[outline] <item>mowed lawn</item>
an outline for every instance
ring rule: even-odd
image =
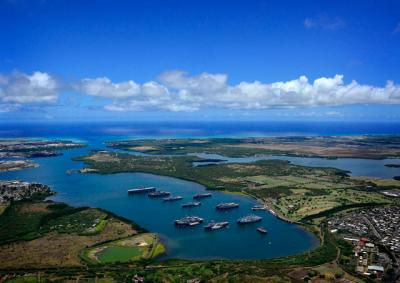
[[[106,248],[106,249],[99,253],[97,255],[98,260],[102,263],[121,262],[127,262],[142,255],[142,250],[138,247],[129,247],[115,246],[111,246]]]
[[[345,188],[353,186],[352,180],[341,180],[341,182],[334,178],[330,177],[304,176],[274,176],[259,175],[255,176],[251,176],[244,178],[244,180],[261,185],[265,189],[277,187],[297,187],[309,189],[315,189],[338,188]]]
[[[295,220],[299,220],[304,217],[344,205],[364,203],[391,203],[391,199],[379,193],[348,189],[339,189],[335,190],[326,190],[326,194],[320,195],[315,195],[307,196],[299,194],[293,194],[289,196],[282,197],[275,203],[275,207],[287,217]]]
[[[145,233],[114,241],[98,246],[87,249],[82,253],[83,259],[92,263],[99,263],[103,264],[119,262],[126,262],[153,258],[165,252],[165,248],[156,234],[150,233]]]

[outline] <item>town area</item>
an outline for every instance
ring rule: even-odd
[[[400,254],[400,206],[396,206],[378,207],[360,210],[349,213],[343,216],[337,216],[328,222],[331,233],[340,234],[342,238],[353,245],[353,250],[354,254],[349,264],[357,273],[374,278],[380,278],[386,273],[392,273],[399,272]]]
[[[30,183],[17,180],[13,180],[11,181],[0,181],[0,204],[5,203],[12,201],[17,201],[36,198],[37,197],[46,197],[55,193],[46,185],[35,183]]]

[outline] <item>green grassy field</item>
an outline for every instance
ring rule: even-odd
[[[115,246],[111,246],[109,247],[108,247],[104,250],[96,255],[98,259],[101,263],[123,262],[127,262],[135,258],[139,257],[142,253],[142,251],[137,247],[129,247]]]
[[[245,178],[246,181],[253,183],[267,189],[277,187],[292,187],[297,188],[316,189],[339,188],[349,188],[357,185],[357,181],[353,181],[350,179],[345,179],[338,183],[336,178],[329,176],[320,176],[316,171],[314,175],[296,176],[291,175],[281,176],[269,176],[265,175],[257,176],[253,176]]]
[[[82,258],[90,263],[98,263],[103,264],[121,262],[129,262],[144,259],[151,259],[156,257],[165,252],[165,248],[156,235],[151,233],[145,233],[100,245],[87,249],[82,252]]]
[[[371,203],[380,204],[388,204],[392,203],[392,200],[379,193],[349,189],[336,189],[334,190],[330,189],[328,190],[324,190],[324,194],[309,195],[306,191],[305,193],[293,194],[281,197],[273,202],[273,206],[284,215],[284,216],[297,221],[311,215],[320,213],[338,207],[355,204],[367,204]]]

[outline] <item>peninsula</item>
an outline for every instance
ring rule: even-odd
[[[227,138],[191,139],[169,139],[135,140],[109,142],[109,147],[151,154],[167,154],[172,155],[194,153],[214,153],[230,157],[239,157],[259,155],[282,155],[333,158],[345,157],[350,158],[380,159],[400,156],[400,136],[293,136],[293,137]]]
[[[0,158],[26,158],[47,157],[56,156],[61,154],[60,151],[66,149],[70,149],[82,147],[85,145],[77,142],[61,140],[38,140],[34,139],[30,140],[26,139],[8,139],[6,140],[0,140]]]
[[[297,166],[282,160],[264,160],[248,163],[218,163],[212,166],[193,166],[193,163],[201,161],[199,157],[186,155],[176,156],[145,156],[105,151],[92,151],[89,155],[75,159],[84,161],[88,166],[84,171],[104,174],[124,172],[141,172],[169,176],[197,182],[205,186],[209,189],[235,193],[240,193],[252,196],[264,202],[269,209],[285,220],[297,222],[307,219],[333,209],[345,209],[350,206],[361,206],[365,204],[390,204],[393,200],[378,191],[388,188],[378,179],[366,179],[349,177],[346,171],[333,168]]]

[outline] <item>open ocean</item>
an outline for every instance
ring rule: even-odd
[[[258,136],[273,136],[336,135],[385,135],[400,134],[400,123],[388,122],[285,122],[281,121],[269,122],[74,122],[64,123],[58,122],[36,123],[7,123],[4,121],[0,123],[0,137],[78,137],[83,138],[97,136],[106,136],[140,138],[185,137],[235,137]]]

